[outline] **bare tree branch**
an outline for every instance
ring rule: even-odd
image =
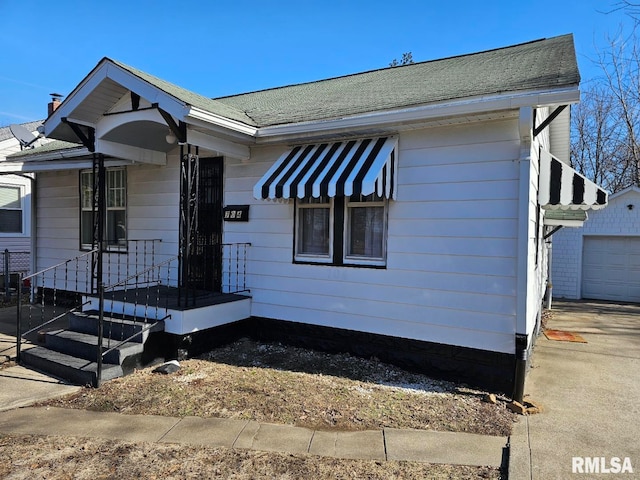
[[[609,38],[607,49],[598,53],[597,63],[603,75],[583,91],[582,102],[572,110],[572,131],[571,160],[576,169],[586,176],[610,191],[615,192],[633,184],[640,186],[640,44],[635,32],[626,38],[621,33],[614,38]]]

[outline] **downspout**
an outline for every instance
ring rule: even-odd
[[[545,294],[545,305],[546,309],[550,310],[552,306],[552,253],[553,247],[552,240],[549,240],[547,244],[547,288]],[[555,232],[556,232],[563,227],[561,225],[556,227],[546,234],[544,235],[543,240],[547,241]]]
[[[517,288],[516,293],[515,346],[515,359],[513,400],[522,403],[524,394],[525,379],[528,355],[529,336],[527,330],[527,321],[528,307],[527,303],[529,276],[528,262],[529,250],[529,215],[531,170],[531,148],[533,125],[533,109],[529,107],[521,107],[519,114],[519,133],[520,141],[519,174],[518,221],[516,270],[517,274],[516,283]]]
[[[552,287],[553,289],[552,282],[552,241],[547,242],[547,286],[545,294],[546,295],[545,306],[547,310],[551,309],[552,303]]]

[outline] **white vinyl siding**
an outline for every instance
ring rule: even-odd
[[[130,188],[127,194],[127,219],[128,227],[127,238],[133,240],[145,239],[152,240],[161,240],[156,247],[156,260],[161,261],[178,253],[179,174],[177,155],[169,155],[167,166],[136,165],[127,167],[127,182],[136,188]],[[82,253],[79,248],[80,244],[80,224],[78,213],[80,208],[79,187],[80,172],[76,171],[42,172],[38,174],[37,242],[38,250],[37,267],[41,269],[75,257]]]
[[[511,120],[418,130],[400,134],[399,142],[398,198],[388,202],[387,269],[294,264],[291,260],[294,243],[294,202],[278,202],[253,199],[253,186],[287,147],[253,147],[251,162],[242,162],[227,158],[225,166],[225,204],[250,204],[250,221],[246,223],[225,223],[224,242],[251,242],[247,287],[252,290],[252,315],[509,353],[513,353],[516,310],[516,281],[518,173],[519,144],[517,120]]]

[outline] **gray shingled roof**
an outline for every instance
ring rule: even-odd
[[[12,154],[7,156],[7,159],[11,160],[11,159],[34,155],[41,154],[63,150],[75,149],[76,148],[85,148],[82,144],[75,143],[58,140],[53,140],[37,147],[23,150]]]
[[[267,126],[297,122],[323,120],[376,111],[409,107],[462,98],[500,93],[578,85],[580,80],[573,42],[573,36],[569,34],[504,48],[404,66],[383,69],[319,81],[219,98],[215,100],[245,113],[259,126]]]
[[[34,132],[40,126],[44,124],[44,120],[38,120],[36,121],[28,122],[20,124],[24,127],[30,132]],[[7,140],[5,139],[13,138],[13,135],[10,130],[9,126],[4,127],[0,127],[0,141]]]
[[[318,81],[247,93],[210,99],[113,60],[110,61],[185,103],[251,126],[262,127],[298,122],[324,120],[377,111],[424,105],[441,101],[509,92],[576,85],[580,82],[572,35],[570,34],[498,49],[398,67],[393,67]]]
[[[132,74],[153,85],[168,94],[178,99],[187,104],[222,116],[226,118],[238,121],[246,124],[255,126],[251,118],[246,115],[241,111],[232,106],[198,94],[161,79],[115,60],[107,58],[108,60]]]

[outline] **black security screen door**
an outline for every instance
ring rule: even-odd
[[[192,251],[189,260],[190,265],[188,282],[191,288],[215,292],[221,292],[222,276],[221,268],[222,264],[222,218],[223,186],[223,160],[220,156],[216,158],[199,158],[197,222]]]

